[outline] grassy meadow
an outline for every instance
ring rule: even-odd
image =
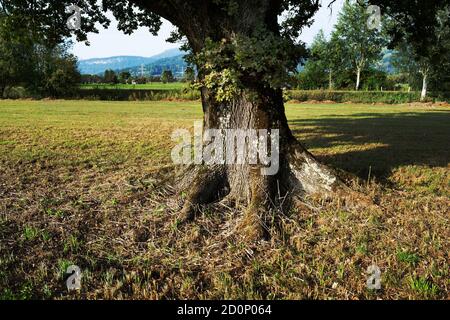
[[[192,128],[194,120],[202,118],[200,102],[111,102],[89,101],[0,101],[0,299],[58,299],[97,298],[110,299],[445,299],[450,299],[450,210],[450,109],[448,105],[417,104],[399,105],[304,104],[287,103],[287,116],[295,134],[322,162],[354,174],[353,186],[372,198],[376,206],[350,208],[338,200],[325,202],[306,198],[304,207],[295,208],[283,217],[283,230],[272,230],[271,240],[253,244],[243,243],[235,228],[243,210],[215,204],[205,209],[198,221],[181,227],[176,219],[182,201],[174,196],[173,177],[174,168],[170,160],[171,132],[178,128]],[[82,291],[69,293],[66,288],[65,271],[73,263],[83,271]],[[366,288],[366,268],[376,263],[382,271],[382,290],[375,292]]]

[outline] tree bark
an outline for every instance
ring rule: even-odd
[[[331,68],[329,72],[329,89],[330,91],[333,90],[333,81],[332,77],[333,73]]]
[[[357,74],[356,87],[356,91],[358,91],[360,87],[361,73],[361,68],[357,68]]]
[[[284,107],[282,91],[278,90],[260,88],[255,90],[245,90],[230,103],[218,103],[207,89],[202,88],[202,99],[204,111],[204,129],[235,129],[239,130],[264,129],[272,130],[277,128],[280,134],[279,149],[279,169],[276,175],[264,176],[260,170],[265,166],[261,164],[230,164],[196,167],[184,177],[185,183],[180,184],[186,186],[189,190],[185,204],[180,216],[182,222],[191,221],[195,216],[200,206],[225,199],[247,207],[241,224],[243,234],[251,239],[260,238],[267,235],[267,227],[270,223],[272,211],[290,203],[284,199],[295,196],[305,196],[315,194],[329,196],[340,186],[341,182],[333,171],[320,163],[296,140],[289,128]]]
[[[428,74],[426,71],[422,73],[423,75],[423,82],[421,94],[421,101],[425,101],[425,100],[427,96],[428,78]]]

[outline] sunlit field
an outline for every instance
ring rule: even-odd
[[[171,134],[177,128],[192,128],[194,121],[203,119],[200,102],[99,102],[77,101],[0,101],[0,299],[48,298],[183,299],[390,299],[450,299],[449,267],[450,237],[450,107],[443,105],[407,105],[287,104],[287,113],[293,132],[322,162],[351,174],[349,184],[370,197],[376,205],[369,207],[349,207],[339,201],[306,200],[303,206],[294,208],[282,218],[283,228],[271,230],[272,239],[256,244],[243,243],[234,226],[243,214],[242,210],[217,204],[204,209],[201,217],[192,224],[180,226],[176,218],[182,201],[174,194],[174,176],[177,170],[170,160]],[[72,264],[79,266],[83,273],[81,292],[67,293],[65,270]],[[382,270],[382,290],[377,292],[366,289],[367,267],[375,263]]]

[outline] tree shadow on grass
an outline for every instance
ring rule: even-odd
[[[450,161],[450,113],[442,110],[432,110],[425,112],[383,113],[364,113],[349,115],[328,115],[320,118],[310,119],[290,119],[290,125],[294,134],[322,161],[333,166],[353,173],[364,179],[368,177],[369,171],[379,179],[385,179],[396,168],[406,165],[424,165],[432,167],[447,167]]]

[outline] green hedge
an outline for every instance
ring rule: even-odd
[[[0,98],[9,99],[22,99],[29,98],[30,96],[26,89],[22,87],[6,87],[3,93],[3,97],[0,97]]]
[[[380,91],[355,91],[301,90],[290,90],[285,92],[285,101],[294,100],[302,102],[311,101],[332,101],[338,103],[350,102],[355,103],[373,103],[398,104],[416,102],[420,101],[420,92]],[[74,99],[117,101],[149,101],[172,100],[198,100],[201,98],[199,90],[153,90],[131,89],[79,89],[75,95],[67,98]],[[26,98],[30,96],[22,87],[13,87],[6,90],[3,98],[16,99]],[[450,102],[450,92],[443,92],[439,93],[431,93],[427,101],[445,101]]]
[[[373,91],[329,91],[323,90],[321,91],[317,90],[313,91],[293,90],[288,93],[291,99],[303,102],[315,100],[316,101],[333,101],[339,103],[347,102],[360,103],[384,103],[389,104],[408,103],[420,101],[420,92],[413,92]]]
[[[79,89],[76,96],[72,98],[91,100],[121,101],[153,101],[173,99],[176,100],[196,100],[200,99],[200,92],[193,90],[153,90],[131,89]]]
[[[294,100],[303,102],[308,101],[333,101],[337,103],[349,102],[356,103],[375,103],[396,104],[416,102],[420,101],[420,92],[382,91],[339,91],[317,90],[308,91],[306,90],[290,90],[285,93],[286,100]],[[94,100],[123,101],[150,101],[167,100],[171,99],[176,100],[196,100],[200,99],[200,92],[195,90],[153,90],[131,89],[80,89],[76,98]],[[439,93],[430,97],[428,101],[450,101],[450,93]]]

